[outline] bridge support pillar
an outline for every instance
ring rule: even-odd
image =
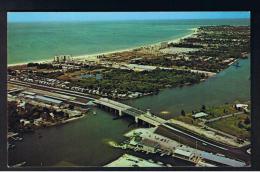
[[[139,118],[135,117],[135,122],[138,123],[138,119]]]
[[[123,111],[119,110],[119,116],[122,116],[122,112]]]

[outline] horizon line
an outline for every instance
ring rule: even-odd
[[[241,18],[189,18],[179,19],[181,18],[175,19],[120,19],[102,20],[51,20],[47,21],[49,20],[30,21],[13,21],[7,20],[7,23],[38,23],[55,22],[103,22],[120,21],[159,21],[157,20],[164,21],[169,21],[186,20],[240,20],[242,19],[249,20],[252,18],[248,17],[245,17]]]

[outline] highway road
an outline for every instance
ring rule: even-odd
[[[249,164],[251,156],[246,152],[246,148],[242,147],[243,148],[237,148],[227,145],[208,139],[206,139],[203,137],[193,133],[185,130],[177,126],[172,124],[168,124],[168,126],[160,126],[156,132],[170,138],[175,140],[185,145],[188,145],[194,148],[196,148],[209,152],[222,154],[233,159],[242,160]],[[173,127],[172,128],[171,130],[169,126]]]
[[[239,159],[244,161],[247,163],[251,162],[250,161],[250,156],[247,152],[246,154],[245,148],[235,148],[231,146],[216,142],[212,140],[206,139],[203,137],[188,131],[184,130],[184,129],[172,124],[168,123],[163,123],[158,129],[158,133],[175,140],[186,145],[188,145],[195,148],[209,152],[218,153],[226,155],[231,158],[235,159]],[[45,90],[54,92],[75,97],[82,98],[89,100],[97,100],[97,98],[95,98],[91,95],[74,91],[57,88],[31,83],[27,83],[19,81],[7,81],[12,84],[13,84],[32,88]]]

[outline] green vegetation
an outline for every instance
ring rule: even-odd
[[[226,67],[228,63],[223,64],[221,59],[211,59],[211,63],[208,62],[201,59],[196,58],[196,57],[206,55],[202,53],[198,53],[201,51],[195,51],[190,58],[192,60],[186,60],[183,58],[182,58],[175,60],[168,59],[167,57],[160,57],[153,59],[143,59],[136,61],[137,64],[146,65],[160,66],[167,67],[176,67],[180,68],[181,67],[185,69],[192,69],[201,70],[205,71],[218,72]]]
[[[63,120],[63,119],[67,119],[69,118],[68,114],[65,114],[64,112],[46,108],[46,107],[35,106],[31,104],[27,103],[25,104],[24,108],[18,106],[17,102],[13,101],[9,102],[8,103],[8,129],[14,132],[26,132],[33,131],[36,127],[34,123],[35,118],[36,119],[41,118],[47,122],[56,123]],[[22,119],[26,120],[31,122],[30,123],[25,125],[24,124],[24,123],[19,121]],[[53,113],[54,117],[51,116],[50,113]]]
[[[249,139],[250,137],[250,132],[251,128],[250,121],[250,116],[247,114],[239,114],[241,115],[234,116],[216,121],[208,124],[208,126],[222,131],[243,139]]]
[[[181,112],[182,115],[180,115],[174,118],[175,119],[186,123],[191,125],[200,126],[200,124],[198,124],[204,120],[207,120],[219,117],[226,115],[233,114],[238,112],[242,112],[240,114],[232,115],[226,118],[216,120],[216,121],[206,123],[206,125],[210,127],[227,133],[233,135],[242,139],[250,139],[251,121],[250,113],[244,113],[243,111],[239,111],[234,108],[234,104],[237,103],[241,103],[237,101],[233,104],[228,104],[228,103],[218,106],[208,106],[202,105],[199,111],[195,112],[196,111],[192,111],[192,113],[187,113],[186,115],[183,109]],[[210,115],[197,119],[193,119],[192,114],[194,114],[198,112],[204,112]],[[250,102],[248,102],[249,104],[249,108],[250,106]]]
[[[204,118],[206,119],[209,119],[218,117],[226,115],[231,114],[238,112],[233,106],[233,104],[227,104],[229,103],[218,106],[211,106],[205,107],[205,108],[204,112],[208,114],[210,115]]]
[[[126,94],[129,90],[130,92],[151,93],[157,93],[161,88],[170,87],[182,86],[186,84],[192,84],[197,83],[206,76],[202,74],[195,74],[187,71],[167,70],[156,69],[152,71],[147,71],[137,72],[128,70],[116,69],[112,69],[102,73],[103,77],[102,79],[98,80],[94,78],[88,78],[80,79],[77,81],[73,82],[73,85],[82,86],[80,87],[91,89],[98,88],[104,93],[109,93],[113,90],[117,90],[117,93]]]
[[[208,106],[202,105],[200,109],[196,111],[192,111],[192,113],[189,113],[185,114],[184,110],[181,111],[182,116],[178,116],[174,118],[176,119],[185,122],[189,124],[192,124],[198,122],[198,119],[194,119],[191,115],[200,112],[204,112],[210,115],[202,118],[207,119],[209,119],[218,117],[230,114],[237,112],[238,112],[233,106],[233,104],[228,104],[228,103],[223,105],[217,106]],[[183,111],[184,113],[185,115],[183,115]]]
[[[191,114],[186,114],[185,116],[181,116],[181,115],[174,118],[175,119],[183,122],[187,124],[195,125],[196,126],[200,126],[198,125],[199,121],[200,120],[192,118]]]
[[[194,51],[189,51],[181,53],[169,54],[166,53],[155,56],[146,57],[140,55],[142,58],[134,61],[138,64],[151,65],[169,67],[183,67],[187,69],[192,69],[215,72],[218,72],[228,67],[230,63],[236,59],[243,58],[247,58],[247,54],[250,53],[250,26],[206,26],[199,28],[197,34],[196,32],[196,37],[190,37],[183,39],[179,42],[173,43],[168,43],[168,49],[171,49],[172,47],[183,48],[188,48],[197,49]]]
[[[36,67],[38,69],[60,69],[63,67],[59,66],[53,66],[52,64],[48,63],[29,63],[28,62],[27,67]]]
[[[181,121],[187,124],[195,125],[196,126],[200,126],[198,125],[199,121],[198,119],[194,119],[192,116],[192,113],[185,113],[185,111],[183,110],[181,110],[181,115],[180,115],[176,117],[173,118],[180,121]]]
[[[58,77],[63,75],[65,73],[63,72],[57,71],[59,72],[52,72],[48,73],[42,72],[37,72],[37,76],[39,77],[46,78],[51,78],[55,79],[58,78]]]

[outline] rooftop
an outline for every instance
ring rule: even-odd
[[[163,167],[163,165],[158,165],[160,164],[150,162],[146,160],[132,155],[126,154],[122,155],[121,157],[114,161],[104,166],[109,167]]]
[[[183,150],[177,148],[176,150],[175,148],[175,153],[181,155],[188,157],[191,157],[192,153],[192,152],[187,151]]]
[[[196,118],[202,118],[200,117],[208,116],[208,114],[203,112],[201,112],[191,115]]]
[[[39,100],[45,101],[50,103],[61,104],[62,102],[62,101],[50,98],[42,96],[36,95],[35,98]]]

